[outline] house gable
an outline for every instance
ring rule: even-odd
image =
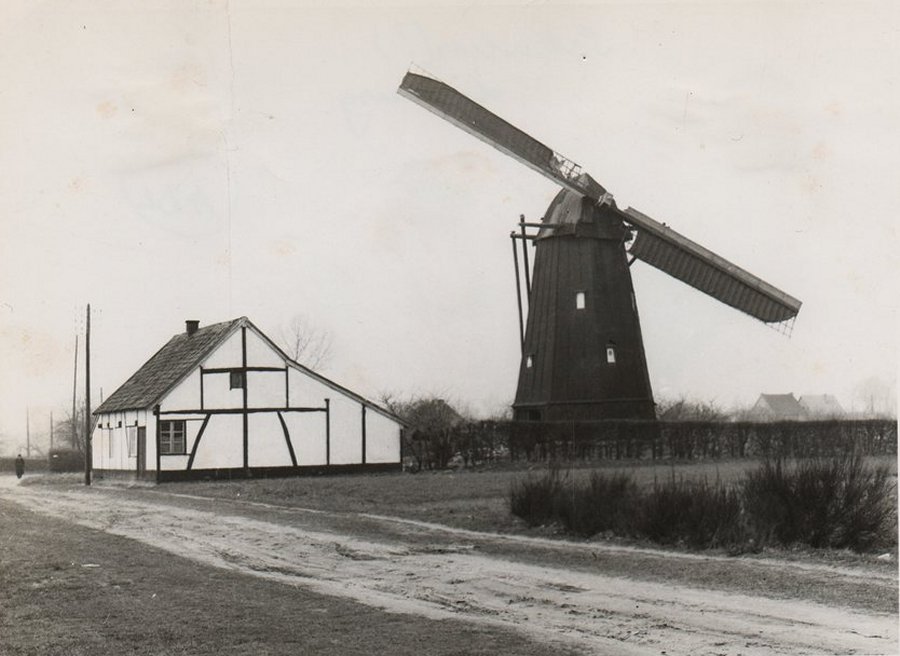
[[[190,335],[186,332],[175,335],[123,384],[96,409],[93,414],[99,414],[129,410],[150,408],[169,391],[191,373],[197,366],[227,335],[236,330],[245,318],[205,326]]]

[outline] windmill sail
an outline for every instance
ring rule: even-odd
[[[580,194],[597,199],[605,193],[605,189],[588,175],[584,173],[579,165],[558,153],[473,101],[455,89],[439,81],[416,73],[408,72],[398,89],[398,93],[549,178],[555,182]]]
[[[636,228],[637,235],[629,250],[632,255],[722,302],[766,323],[776,323],[786,321],[797,315],[801,306],[801,302],[664,225],[631,207],[621,212],[624,220]]]
[[[632,255],[722,302],[766,323],[785,322],[798,314],[801,302],[705,248],[632,208],[622,211],[615,208],[621,219],[635,228],[637,235],[629,250]],[[398,89],[399,93],[469,133],[526,165],[569,190],[599,202],[605,200],[606,190],[578,165],[491,112],[448,85],[427,76],[408,72]]]

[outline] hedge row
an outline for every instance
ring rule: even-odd
[[[414,460],[417,468],[442,468],[455,459],[459,465],[468,466],[500,461],[544,462],[548,461],[644,459],[695,460],[754,457],[781,458],[832,456],[854,453],[865,455],[895,455],[897,451],[897,422],[890,420],[841,420],[761,423],[745,422],[673,422],[606,420],[602,421],[547,422],[484,421],[463,423],[431,434],[419,430],[405,439],[404,449],[407,457]]]

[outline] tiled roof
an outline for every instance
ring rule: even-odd
[[[778,416],[798,416],[803,414],[804,410],[793,394],[761,394],[761,399],[763,399],[774,414]]]
[[[844,411],[840,403],[833,395],[824,394],[822,395],[805,395],[800,398],[799,402],[810,415],[817,416],[824,416],[841,415]]]
[[[95,410],[94,414],[109,412],[150,408],[155,403],[205,358],[209,352],[246,319],[244,317],[203,327],[190,335],[185,332],[174,336],[134,374]]]

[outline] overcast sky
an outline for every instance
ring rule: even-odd
[[[83,330],[85,303],[93,304],[93,396],[108,395],[191,318],[208,324],[244,315],[272,336],[297,313],[332,335],[334,355],[325,374],[364,395],[436,393],[484,414],[504,408],[514,397],[519,355],[513,266],[508,235],[521,213],[536,221],[558,189],[551,182],[395,94],[410,64],[421,67],[577,162],[613,193],[620,207],[633,206],[804,301],[790,339],[639,262],[632,267],[654,394],[659,398],[689,397],[728,405],[752,402],[760,392],[833,393],[848,407],[862,404],[856,392],[866,379],[896,386],[898,277],[900,11],[892,3],[626,2],[560,7],[545,2],[499,6],[318,6],[296,2],[165,0],[138,3],[4,0],[0,13],[0,432],[8,446],[21,443],[29,405],[34,433],[46,432],[51,408],[58,418],[70,404],[75,334]]]

